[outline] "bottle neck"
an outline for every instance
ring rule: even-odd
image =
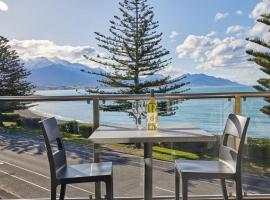
[[[154,98],[154,90],[151,90],[151,98]]]

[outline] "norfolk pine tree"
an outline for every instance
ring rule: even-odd
[[[15,50],[11,49],[10,45],[7,43],[9,42],[5,37],[0,36],[0,96],[20,96],[31,95],[33,87],[26,79],[31,73],[24,69],[24,65],[21,61]],[[2,118],[1,116],[3,112],[10,112],[15,110],[22,109],[26,108],[26,104],[21,102],[0,102],[0,125],[2,125]]]
[[[95,57],[86,57],[87,59],[96,63],[110,68],[109,72],[93,73],[102,77],[99,81],[106,87],[113,87],[119,89],[116,91],[106,91],[98,89],[89,89],[89,92],[93,93],[110,94],[140,94],[149,93],[152,88],[155,93],[166,93],[175,91],[182,92],[178,90],[188,83],[179,82],[186,77],[182,77],[173,79],[169,76],[165,76],[159,79],[151,80],[151,77],[171,64],[171,59],[169,56],[169,51],[161,46],[162,34],[158,32],[159,22],[154,20],[154,16],[153,7],[147,4],[147,0],[125,0],[119,2],[121,17],[115,16],[113,20],[110,21],[109,35],[95,32],[98,43],[98,46],[106,51],[106,55],[102,56],[98,55]],[[107,107],[107,110],[117,111],[121,108],[125,109],[130,108],[130,103],[122,101],[120,107],[112,105]],[[146,79],[143,77],[149,77]]]
[[[245,52],[253,57],[247,59],[250,61],[255,63],[261,67],[260,70],[264,72],[265,74],[270,75],[270,51],[269,53],[270,45],[270,41],[260,38],[247,38],[247,40],[262,47],[263,47],[264,51],[262,51],[254,50],[250,49]],[[267,78],[261,78],[256,81],[260,84],[259,85],[254,86],[254,88],[261,92],[268,91],[269,91],[270,87],[270,79],[269,77]],[[270,27],[270,13],[268,14],[264,14],[256,21]],[[266,105],[261,108],[261,112],[262,112],[267,115],[270,116],[270,104]],[[270,103],[270,99],[269,98],[265,98],[265,102]],[[270,29],[268,29],[269,33]]]

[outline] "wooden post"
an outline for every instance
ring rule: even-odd
[[[241,97],[239,96],[235,96],[234,109],[234,114],[240,115],[241,113]],[[240,143],[240,139],[235,139],[234,142],[234,148],[237,149],[238,149],[239,143]]]
[[[240,115],[241,113],[241,97],[239,96],[235,96],[234,111],[235,114]]]

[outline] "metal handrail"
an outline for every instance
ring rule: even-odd
[[[149,99],[150,94],[128,94],[130,95],[122,94],[113,94],[105,95],[101,94],[100,95],[96,95],[64,96],[42,96],[38,95],[26,96],[0,96],[0,101],[74,101],[93,100],[97,99],[102,100],[132,100]],[[230,92],[226,93],[202,93],[168,94],[156,94],[155,97],[157,99],[200,99],[221,98],[234,98],[238,97],[242,98],[251,97],[270,97],[270,92]]]

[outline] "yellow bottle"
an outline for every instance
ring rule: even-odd
[[[158,126],[158,118],[157,103],[154,97],[154,92],[155,91],[151,90],[151,97],[147,105],[147,129],[150,130],[157,130]]]

